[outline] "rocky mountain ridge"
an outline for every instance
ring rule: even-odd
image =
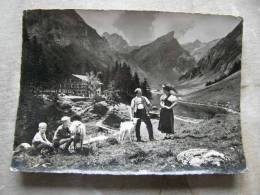
[[[193,57],[186,51],[182,48],[178,41],[174,37],[174,32],[172,31],[158,38],[154,41],[148,44],[144,45],[137,49],[136,49],[129,53],[130,58],[128,58],[131,62],[139,64],[139,65],[152,79],[163,82],[168,81],[172,82],[178,79],[180,75],[187,72],[189,70],[194,67],[196,63]]]
[[[202,42],[198,40],[196,40],[193,42],[187,43],[182,45],[182,47],[192,55],[196,61],[197,62],[203,57],[204,57],[211,48],[216,45],[216,44],[219,40],[220,39],[216,39],[208,42]]]
[[[24,12],[23,23],[23,47],[22,70],[23,79],[27,80],[31,80],[35,79],[41,81],[58,80],[64,78],[73,73],[80,74],[84,74],[88,71],[93,70],[103,70],[114,64],[114,62],[120,58],[110,47],[109,43],[97,33],[95,29],[85,23],[83,19],[73,10],[30,10]]]
[[[219,40],[216,45],[209,50],[207,54],[203,58],[198,61],[197,66],[182,76],[179,80],[188,80],[193,79],[197,77],[203,77],[205,81],[208,80],[220,80],[240,70],[241,68],[241,64],[242,42],[242,22],[240,22],[227,36]]]
[[[123,54],[131,52],[133,50],[138,48],[138,46],[130,46],[126,40],[121,36],[116,33],[114,33],[110,34],[106,32],[104,33],[103,33],[102,37],[104,37],[108,42],[111,47],[112,48],[116,51],[120,53],[124,53]]]

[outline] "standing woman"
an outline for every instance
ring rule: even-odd
[[[176,94],[176,90],[167,85],[163,85],[163,94],[160,99],[160,105],[161,107],[159,124],[158,128],[162,133],[166,133],[166,135],[164,139],[171,139],[171,134],[174,134],[174,117],[173,108],[177,103],[177,98],[175,95],[171,94],[171,91],[174,91]]]

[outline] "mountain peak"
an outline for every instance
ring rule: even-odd
[[[174,37],[174,31],[171,31],[167,33],[168,34],[162,35],[162,36],[158,38],[154,41],[152,43],[166,42],[175,41],[173,40],[177,41]]]
[[[125,41],[127,40],[123,40],[125,39],[120,35],[116,33],[113,33],[111,34],[107,32],[104,32],[102,35],[102,37],[105,37],[106,39],[112,37],[115,39],[120,39]]]
[[[174,31],[171,31],[169,32],[161,37],[161,38],[172,39],[174,38]]]
[[[192,43],[196,44],[200,44],[203,43],[199,40],[197,39]]]
[[[104,32],[102,35],[102,37],[107,37],[111,35],[107,32]]]
[[[176,32],[173,31],[171,31],[166,34],[166,35],[174,37],[174,33]]]
[[[183,79],[192,79],[198,76],[203,76],[208,79],[212,81],[214,79],[223,78],[228,76],[241,69],[241,62],[240,57],[241,59],[242,45],[242,23],[241,23],[236,27],[227,35],[221,39],[216,39],[207,43],[202,43],[205,45],[203,48],[194,50],[196,52],[189,52],[194,55],[198,55],[198,51],[205,50],[204,55],[200,55],[201,57],[197,63],[197,67],[186,73]]]
[[[183,72],[186,72],[195,66],[195,60],[191,57],[189,53],[182,48],[177,39],[174,38],[174,31],[171,31],[148,44],[142,46],[138,49],[133,51],[131,54],[132,59],[144,70],[154,83],[163,81],[171,82],[175,81],[181,76]]]
[[[107,40],[111,48],[112,48],[116,51],[120,53],[127,53],[138,47],[134,46],[129,46],[128,42],[120,35],[116,33],[109,34],[108,32],[104,32],[102,36],[103,37]]]
[[[198,62],[201,58],[205,56],[210,49],[217,43],[218,40],[219,39],[208,42],[201,42],[200,40],[196,39],[195,41],[188,43],[182,45],[184,49],[190,53],[195,59]]]

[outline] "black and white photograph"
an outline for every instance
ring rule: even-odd
[[[246,168],[241,135],[240,102],[243,19],[235,16],[147,11],[83,10],[25,10],[23,13],[21,67],[19,106],[17,112],[11,168],[12,171],[58,173],[129,175],[175,175],[198,174],[235,174],[243,172]]]

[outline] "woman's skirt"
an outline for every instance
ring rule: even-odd
[[[173,110],[171,109],[162,108],[160,112],[160,117],[158,129],[159,130],[164,133],[166,133],[173,134],[174,132],[174,117]]]

